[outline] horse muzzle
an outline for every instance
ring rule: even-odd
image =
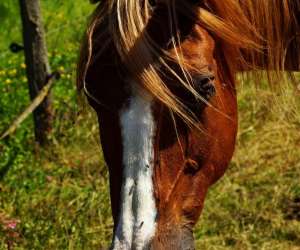
[[[191,228],[187,227],[178,228],[174,227],[174,228],[165,230],[160,232],[156,232],[156,236],[149,242],[145,242],[142,245],[141,242],[121,242],[115,243],[111,246],[110,250],[195,250],[193,233]]]

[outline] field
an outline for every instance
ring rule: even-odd
[[[94,8],[86,0],[77,2],[58,0],[41,0],[47,39],[50,63],[53,70],[57,69],[62,72],[62,77],[53,88],[55,115],[55,126],[51,140],[53,146],[43,151],[34,143],[32,117],[28,118],[10,138],[0,141],[0,250],[55,249],[83,250],[107,249],[112,235],[112,221],[109,203],[107,173],[105,164],[102,157],[98,137],[98,129],[94,113],[79,101],[75,89],[75,67],[80,39],[89,13]],[[274,94],[263,81],[257,88],[252,81],[241,81],[238,91],[240,121],[236,152],[229,169],[224,177],[210,191],[206,200],[204,211],[195,230],[196,249],[215,250],[235,249],[240,250],[300,250],[300,86],[285,85]],[[11,122],[29,103],[27,84],[23,53],[13,54],[7,50],[11,42],[22,43],[17,0],[0,2],[0,132],[4,131]]]

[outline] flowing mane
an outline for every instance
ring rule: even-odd
[[[165,84],[161,74],[162,67],[179,80],[182,85],[200,99],[191,86],[189,76],[186,70],[189,66],[177,46],[184,36],[181,26],[182,21],[187,25],[197,23],[203,28],[209,31],[214,38],[217,45],[216,60],[222,64],[220,75],[224,69],[233,81],[237,72],[242,71],[251,72],[253,76],[257,77],[256,70],[266,70],[270,81],[275,77],[280,77],[284,70],[300,70],[300,51],[299,47],[300,41],[300,0],[272,0],[268,1],[238,0],[210,0],[198,1],[168,0],[157,0],[155,6],[151,0],[138,1],[134,0],[111,0],[100,2],[91,19],[87,34],[84,39],[79,62],[77,83],[79,89],[83,89],[90,97],[95,99],[85,84],[85,77],[89,66],[96,62],[100,55],[109,47],[114,47],[123,66],[140,86],[171,110],[179,115],[189,124],[194,124],[194,118],[192,114],[170,90]],[[180,66],[183,74],[177,75],[172,69],[169,63],[175,60]],[[159,32],[168,32],[167,37],[155,40],[153,34]],[[172,47],[176,52],[172,59],[166,49]]]

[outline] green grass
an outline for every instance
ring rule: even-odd
[[[86,0],[76,4],[72,1],[42,0],[44,20],[46,28],[50,62],[53,69],[59,69],[63,72],[62,79],[57,82],[54,89],[55,126],[52,139],[53,146],[46,151],[39,149],[34,142],[31,117],[27,119],[11,138],[0,142],[0,250],[6,250],[8,245],[17,250],[26,249],[100,249],[108,246],[112,235],[112,219],[109,205],[107,171],[101,153],[95,116],[92,111],[80,112],[82,108],[76,104],[76,94],[74,84],[74,71],[80,37],[88,15],[92,8]],[[197,249],[218,250],[233,249],[242,250],[246,249],[293,250],[300,249],[300,102],[300,90],[287,85],[282,95],[276,97],[265,87],[256,90],[252,82],[245,82],[239,88],[240,125],[236,153],[226,174],[210,191],[206,200],[204,211],[195,230]],[[0,31],[2,35],[0,45],[0,131],[4,130],[12,120],[29,102],[22,54],[13,55],[6,50],[12,40],[21,43],[20,23],[18,15],[17,0],[0,3]]]

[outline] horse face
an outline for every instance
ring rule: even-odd
[[[90,93],[94,98],[88,99],[98,114],[102,146],[105,160],[109,168],[111,203],[114,222],[114,237],[111,249],[193,249],[193,240],[192,229],[202,210],[205,196],[210,185],[216,181],[224,172],[229,162],[233,152],[236,132],[236,100],[233,82],[228,81],[218,69],[219,63],[214,57],[215,48],[214,41],[206,31],[197,26],[192,29],[190,34],[181,44],[181,51],[191,67],[189,72],[195,84],[194,89],[208,101],[210,105],[204,104],[198,105],[190,94],[185,92],[174,79],[168,78],[166,82],[172,92],[180,98],[198,117],[198,123],[200,130],[195,128],[188,128],[182,120],[170,114],[168,110],[150,96],[139,89],[133,79],[127,78],[125,73],[118,67],[120,63],[114,48],[110,48],[102,55],[100,59],[88,69],[86,81]],[[201,69],[201,75],[192,69]],[[171,54],[176,52],[171,50]]]

